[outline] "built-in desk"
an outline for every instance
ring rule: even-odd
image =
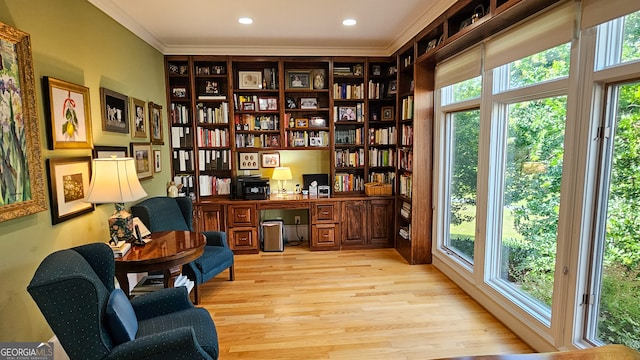
[[[257,253],[259,249],[258,227],[260,222],[259,215],[261,210],[298,209],[305,209],[309,211],[310,227],[310,250],[331,250],[394,247],[394,225],[393,221],[394,197],[368,197],[364,196],[340,197],[322,197],[296,194],[294,195],[273,195],[267,200],[234,200],[230,199],[198,204],[194,207],[196,226],[199,231],[218,230],[227,231],[229,244],[234,253]]]

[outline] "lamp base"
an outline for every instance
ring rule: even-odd
[[[116,203],[114,213],[108,218],[110,233],[110,238],[114,239],[114,235],[118,240],[130,241],[134,239],[133,232],[133,218],[131,214],[125,210],[123,203]]]

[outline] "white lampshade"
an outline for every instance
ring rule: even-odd
[[[148,195],[141,185],[138,179],[133,158],[100,158],[93,160],[91,183],[85,201],[93,203],[123,203],[138,200]]]
[[[288,180],[292,179],[292,175],[291,171],[289,167],[276,167],[273,172],[272,178],[275,180]]]

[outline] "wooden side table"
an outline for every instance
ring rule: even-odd
[[[115,275],[122,289],[127,289],[126,293],[129,294],[129,283],[127,274],[132,273],[153,272],[162,271],[164,276],[164,287],[166,288],[174,286],[175,279],[181,272],[182,265],[190,262],[200,257],[203,253],[206,242],[206,238],[203,234],[189,231],[165,231],[151,233],[150,237],[151,241],[147,242],[145,246],[133,246],[125,256],[120,258],[115,259]]]

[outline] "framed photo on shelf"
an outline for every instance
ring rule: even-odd
[[[239,71],[238,74],[239,84],[238,89],[262,89],[262,71]]]
[[[90,113],[90,99],[89,88],[64,81],[44,76],[43,81],[46,89],[45,96],[48,105],[46,109],[49,126],[49,149],[90,149],[92,145],[91,118]]]
[[[153,176],[152,160],[151,145],[150,143],[143,143],[132,142],[130,145],[130,151],[131,155],[134,159],[136,170],[137,175],[139,180],[143,180],[152,178]]]
[[[158,173],[162,171],[161,152],[161,150],[153,150],[154,166],[154,173]]]
[[[397,80],[392,80],[390,81],[389,82],[388,91],[388,95],[392,95],[397,94]]]
[[[238,153],[238,170],[259,170],[258,152],[248,152],[246,153]]]
[[[272,168],[279,167],[280,165],[280,154],[277,152],[271,152],[267,153],[262,153],[262,159],[261,166],[264,168]]]
[[[384,121],[393,121],[394,119],[394,107],[392,106],[386,106],[381,108],[381,120]]]
[[[356,107],[354,106],[349,106],[347,107],[340,107],[338,108],[339,116],[339,121],[352,121],[356,120]]]
[[[101,87],[100,90],[102,105],[101,114],[102,112],[102,125],[103,131],[122,133],[129,134],[129,101],[127,96],[111,90]]]
[[[176,87],[172,87],[171,90],[171,94],[173,98],[182,99],[187,97],[187,88],[182,86],[178,86]]]
[[[148,127],[146,117],[146,105],[144,101],[135,98],[131,98],[131,114],[132,136],[134,138],[142,138],[146,139],[148,135]]]
[[[287,73],[287,88],[292,89],[311,89],[311,71],[299,70],[288,70]]]
[[[92,156],[95,160],[95,158],[110,158],[113,154],[117,158],[123,158],[128,156],[128,151],[127,147],[113,146],[95,146],[92,152]]]
[[[163,137],[162,116],[162,106],[149,101],[149,115],[150,127],[151,143],[155,145],[163,145],[164,143]]]
[[[10,151],[14,154],[23,153],[25,157],[7,156],[0,167],[3,178],[2,183],[12,183],[29,190],[19,195],[4,186],[0,186],[0,196],[3,200],[0,210],[0,222],[6,221],[46,210],[46,190],[43,171],[40,144],[40,131],[36,101],[36,92],[29,34],[21,31],[6,24],[0,24],[0,56],[5,67],[1,73],[6,85],[10,80],[14,86],[4,88],[4,92],[0,99],[0,119],[16,125],[5,130],[1,125],[0,130],[2,134],[2,148]],[[13,103],[20,105],[10,110],[8,99],[12,99]],[[8,168],[16,171],[4,171]]]
[[[295,121],[296,128],[308,128],[309,124],[308,123],[308,119],[306,118],[296,118]]]
[[[243,103],[242,104],[242,110],[245,111],[255,111],[255,103],[253,102],[245,102]]]
[[[94,211],[96,205],[83,201],[89,189],[91,172],[91,157],[87,156],[85,157],[55,158],[47,159],[47,166],[49,174],[49,183],[52,224],[57,224],[86,213]]]
[[[258,107],[259,111],[266,111],[268,108],[268,99],[266,98],[258,98]]]
[[[313,116],[315,117],[311,117],[309,121],[309,126],[312,127],[327,127],[327,123],[325,118],[320,116]]]
[[[316,98],[300,98],[300,109],[318,109],[318,99]]]
[[[278,109],[278,99],[274,97],[271,97],[267,98],[267,110],[273,111],[277,111]]]

